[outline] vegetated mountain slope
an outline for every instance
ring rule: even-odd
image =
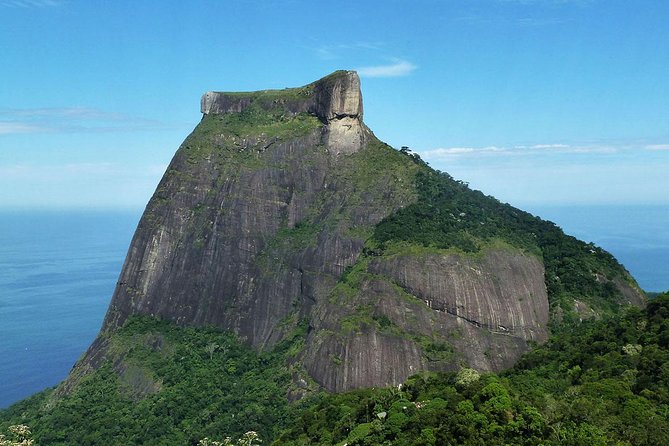
[[[107,359],[98,369],[82,378],[69,394],[56,396],[52,390],[41,392],[0,412],[0,433],[4,433],[9,425],[24,424],[32,429],[37,446],[72,445],[195,445],[205,437],[222,439],[229,435],[237,437],[250,430],[257,431],[264,440],[274,438],[296,413],[297,407],[290,405],[287,397],[291,384],[291,372],[286,364],[301,344],[300,331],[295,331],[295,337],[282,342],[270,353],[258,354],[229,333],[214,329],[178,327],[171,323],[144,316],[134,316],[108,340]]]
[[[458,373],[417,373],[399,387],[361,389],[339,394],[319,393],[291,405],[285,397],[291,386],[290,370],[284,365],[299,352],[304,338],[300,330],[269,353],[256,354],[228,333],[202,328],[182,328],[147,317],[134,316],[112,337],[113,351],[124,352],[127,365],[121,374],[116,373],[111,362],[85,377],[72,393],[55,399],[49,390],[0,412],[0,432],[6,432],[9,425],[29,425],[39,445],[125,445],[196,444],[205,437],[221,440],[227,436],[238,437],[248,430],[257,430],[264,443],[280,445],[439,445],[444,444],[545,445],[660,445],[669,443],[669,294],[664,294],[651,301],[644,311],[633,307],[623,313],[576,325],[527,353],[513,369],[498,375],[463,368]],[[160,387],[156,393],[142,395],[136,391],[148,385]]]
[[[650,445],[669,444],[669,294],[665,293],[651,302],[645,310],[632,307],[623,314],[585,322],[553,338],[524,356],[515,368],[500,375],[478,373],[470,368],[456,373],[415,375],[400,387],[381,389],[363,389],[340,394],[330,394],[304,408],[299,417],[273,445],[434,445],[456,444],[461,445]]]
[[[151,315],[186,325],[211,325],[230,330],[255,349],[269,350],[305,321],[309,329],[304,348],[295,360],[320,385],[331,391],[399,383],[419,370],[455,370],[463,363],[481,370],[498,370],[512,366],[531,341],[542,342],[547,338],[550,295],[555,322],[614,311],[621,304],[642,304],[643,299],[631,277],[608,253],[564,235],[557,227],[466,187],[449,176],[432,170],[415,155],[395,150],[379,141],[364,124],[359,80],[355,72],[338,72],[302,88],[248,93],[206,93],[202,100],[203,120],[180,147],[148,205],[134,237],[101,333],[61,390],[66,391],[90,369],[99,367],[108,356],[109,337],[133,314]]]

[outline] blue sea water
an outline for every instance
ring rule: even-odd
[[[130,212],[0,212],[0,359],[0,408],[60,382],[94,338],[99,329],[121,268],[132,235],[140,215],[140,211]]]
[[[0,408],[60,382],[97,334],[116,282],[131,238],[140,215],[140,211],[128,212],[0,212],[0,359]],[[637,279],[642,287],[649,291],[669,290],[669,207],[526,207],[528,211],[555,222],[567,232],[584,240],[593,242],[612,252]]]

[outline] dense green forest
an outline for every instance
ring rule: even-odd
[[[148,318],[133,317],[115,336],[114,345],[128,352],[121,361],[111,362],[85,378],[71,395],[58,396],[50,389],[0,412],[0,432],[7,432],[10,425],[22,424],[31,427],[37,445],[177,445],[195,445],[205,438],[242,437],[246,431],[257,431],[264,442],[279,445],[341,444],[356,445],[654,445],[669,444],[669,292],[655,297],[643,311],[633,307],[618,315],[580,323],[527,353],[513,369],[500,374],[481,374],[465,367],[457,373],[415,375],[398,388],[367,389],[338,394],[314,393],[296,403],[288,403],[293,373],[298,373],[298,364],[286,366],[300,346],[301,332],[272,352],[259,355],[245,347],[231,335],[212,329],[181,328]],[[122,362],[124,371],[113,373]]]
[[[290,369],[286,365],[301,337],[301,333],[295,332],[296,339],[286,341],[271,353],[257,355],[232,335],[215,329],[178,328],[173,324],[146,317],[134,317],[112,337],[110,350],[120,352],[114,361],[109,360],[99,369],[83,378],[69,395],[60,398],[52,389],[39,393],[0,413],[1,427],[19,423],[31,427],[38,445],[178,445],[195,444],[204,437],[215,438],[231,435],[238,437],[249,431],[257,431],[262,438],[272,438],[293,417],[294,409],[287,398],[291,383]]]

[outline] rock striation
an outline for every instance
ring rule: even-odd
[[[202,121],[180,147],[147,206],[132,241],[99,337],[76,367],[65,387],[109,356],[107,338],[132,315],[143,314],[195,326],[211,325],[234,331],[243,340],[257,349],[270,349],[300,326],[308,326],[304,346],[293,363],[326,389],[338,391],[367,386],[396,385],[420,370],[454,370],[465,364],[483,370],[499,370],[512,365],[531,343],[547,339],[549,308],[542,257],[507,243],[485,245],[476,253],[402,245],[382,255],[367,247],[377,224],[418,200],[417,174],[428,167],[380,142],[364,124],[359,78],[355,72],[342,70],[304,87],[244,93],[205,92],[201,100]]]
[[[510,367],[528,347],[528,341],[541,342],[546,341],[549,307],[543,277],[543,265],[538,258],[507,247],[486,250],[479,256],[450,253],[403,253],[387,258],[374,259],[366,266],[368,274],[353,297],[323,302],[317,310],[319,317],[315,318],[315,328],[306,353],[309,373],[329,389],[339,391],[351,388],[394,384],[421,370],[457,370],[463,363],[480,370],[491,371]],[[336,373],[332,373],[331,358],[341,358],[341,363]],[[367,321],[359,315],[369,311]]]

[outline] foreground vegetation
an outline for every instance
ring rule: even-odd
[[[240,343],[233,335],[212,329],[178,328],[172,324],[145,317],[134,317],[112,338],[110,350],[116,355],[116,361],[107,361],[101,368],[82,379],[71,394],[60,397],[52,390],[40,393],[11,407],[0,414],[0,428],[20,423],[31,427],[37,445],[177,445],[196,444],[203,438],[241,437],[248,431],[255,431],[263,438],[273,438],[292,416],[293,410],[286,396],[290,389],[291,375],[286,363],[292,344],[288,340],[271,353],[258,355]]]
[[[240,344],[233,336],[215,330],[184,328],[146,318],[134,318],[116,335],[115,346],[125,348],[124,364],[141,365],[144,378],[131,378],[110,363],[85,378],[70,395],[60,397],[47,390],[0,413],[0,432],[8,432],[9,425],[30,425],[36,445],[179,445],[198,445],[205,439],[241,438],[250,430],[257,431],[264,444],[289,445],[333,444],[364,445],[652,445],[669,444],[669,292],[654,298],[645,310],[629,309],[622,315],[584,322],[526,354],[514,369],[501,374],[481,374],[466,368],[457,373],[415,375],[399,388],[367,389],[338,394],[319,393],[292,404],[286,399],[291,389],[291,368],[286,365],[299,343],[302,332],[270,353],[257,355]],[[137,393],[147,376],[160,385],[149,393]]]
[[[338,444],[359,445],[588,445],[652,445],[669,444],[669,294],[664,294],[652,301],[646,310],[630,309],[624,315],[586,322],[528,353],[514,369],[501,374],[480,374],[465,368],[458,373],[416,375],[399,388],[368,389],[322,397],[304,409],[297,420],[275,443],[285,445]]]

